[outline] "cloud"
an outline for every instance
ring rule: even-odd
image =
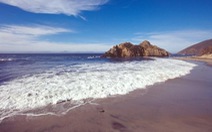
[[[211,39],[212,33],[212,31],[210,30],[185,30],[181,31],[177,31],[161,32],[143,33],[137,33],[136,32],[135,37],[132,38],[132,41],[136,43],[139,43],[144,40],[149,40],[151,43],[163,48],[173,53],[175,53],[187,47],[199,42],[209,39]]]
[[[63,28],[56,28],[48,26],[36,25],[30,26],[26,26],[10,25],[5,25],[0,28],[1,32],[2,34],[2,32],[16,35],[30,35],[34,36],[47,35],[56,34],[64,32],[73,32],[75,31],[65,29]]]
[[[36,13],[56,14],[63,14],[77,16],[83,11],[88,11],[97,10],[99,7],[100,6],[108,2],[110,0],[50,0],[52,1],[46,0],[0,0],[0,2],[10,5],[15,6],[29,12]]]
[[[34,42],[38,41],[39,37],[47,35],[51,35],[60,33],[69,32],[73,32],[73,31],[61,28],[57,28],[46,26],[37,25],[29,26],[24,26],[10,25],[6,25],[1,27],[0,28],[1,44],[13,44],[11,45],[18,44],[25,44],[27,42]]]
[[[48,40],[43,40],[40,38],[44,37],[51,38],[51,35],[57,35],[63,33],[72,33],[75,31],[65,29],[63,28],[54,27],[39,25],[26,26],[10,25],[7,25],[0,27],[0,34],[1,38],[0,45],[0,52],[2,53],[15,52],[60,52],[64,51],[73,52],[96,52],[103,51],[107,50],[110,46],[106,44],[99,44],[88,43],[84,44],[76,43],[65,43],[59,42],[61,43],[46,41]]]

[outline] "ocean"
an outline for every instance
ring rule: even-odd
[[[137,89],[144,89],[148,86],[167,81],[168,79],[172,79],[183,76],[190,73],[190,71],[197,65],[183,61],[170,58],[157,58],[153,57],[147,58],[121,59],[100,58],[101,54],[0,54],[0,121],[4,118],[22,114],[38,116],[38,115],[53,114],[62,114],[70,110],[87,103],[92,103],[93,100],[100,98],[112,97],[126,94]]]

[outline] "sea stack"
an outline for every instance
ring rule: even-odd
[[[122,43],[118,45],[114,46],[108,51],[103,55],[103,57],[116,58],[124,58],[137,57],[152,56],[161,57],[165,57],[169,56],[169,52],[163,49],[151,44],[149,41],[146,40],[144,41],[138,45],[133,45],[132,43],[128,42]]]

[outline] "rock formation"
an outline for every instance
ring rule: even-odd
[[[108,51],[103,55],[103,57],[118,58],[122,58],[137,57],[150,56],[165,57],[169,56],[169,53],[165,50],[153,45],[151,45],[149,41],[144,41],[138,45],[133,45],[132,43],[128,42],[122,43],[118,45],[114,46]]]

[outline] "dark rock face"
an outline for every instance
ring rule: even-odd
[[[144,41],[138,45],[133,45],[132,43],[128,42],[122,43],[118,45],[114,46],[108,51],[103,55],[103,57],[118,58],[122,58],[137,57],[150,56],[165,57],[169,56],[169,53],[165,50],[153,45],[151,45],[149,41]]]

